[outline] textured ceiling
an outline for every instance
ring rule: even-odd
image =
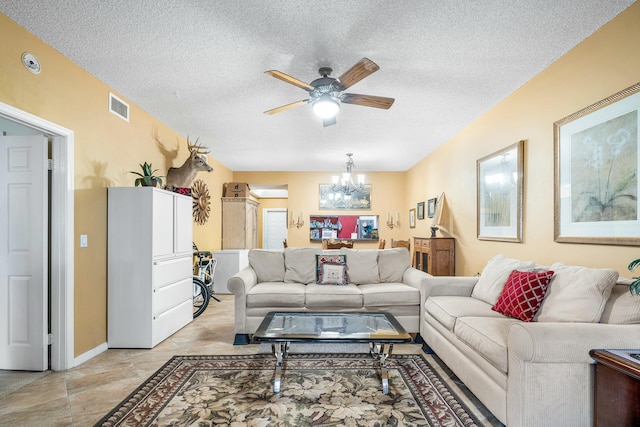
[[[123,96],[183,135],[198,139],[210,147],[213,156],[233,171],[334,171],[343,168],[347,152],[352,152],[358,171],[405,171],[634,2],[630,0],[555,0],[416,1],[359,0],[343,1],[135,0],[2,0],[0,11],[52,46]],[[396,98],[395,104],[388,110],[343,104],[335,126],[325,128],[307,105],[269,116],[263,111],[306,98],[306,91],[263,74],[274,68],[308,83],[318,77],[319,66],[331,66],[337,78],[364,56],[379,64],[380,69],[345,92]]]

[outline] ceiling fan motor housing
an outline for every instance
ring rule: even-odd
[[[332,77],[331,77],[321,77],[311,82],[310,85],[314,87],[314,91],[309,91],[310,95],[314,98],[318,98],[324,94],[331,94],[332,97],[339,97],[339,90],[333,84],[338,80]]]

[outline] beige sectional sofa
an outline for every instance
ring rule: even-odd
[[[629,294],[629,280],[619,279],[616,271],[555,264],[548,268],[498,255],[489,262],[480,277],[427,277],[424,282],[420,331],[427,352],[434,351],[502,423],[512,427],[593,426],[594,361],[589,357],[589,350],[596,348],[638,348],[640,344],[640,297]],[[533,321],[527,322],[492,311],[512,270],[534,272],[550,270],[554,272]]]
[[[382,250],[360,250],[344,248],[338,251],[323,251],[318,248],[285,248],[284,251],[249,250],[249,266],[229,279],[227,285],[235,297],[235,344],[246,344],[267,313],[271,311],[339,311],[385,311],[393,314],[408,333],[418,333],[420,326],[420,287],[428,274],[411,267],[409,251],[405,248],[398,248]],[[318,284],[318,257],[340,255],[346,257],[346,285]],[[326,281],[330,274],[340,274],[334,265],[326,265],[321,262],[320,269],[326,268],[327,272],[320,281]]]

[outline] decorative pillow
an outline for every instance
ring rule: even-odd
[[[487,265],[485,266],[479,279],[473,289],[471,296],[477,299],[483,300],[489,304],[494,305],[497,301],[511,272],[515,270],[524,271],[531,271],[535,266],[535,261],[522,261],[515,259],[508,258],[503,255],[497,255],[488,261]]]
[[[557,262],[550,267],[555,273],[543,302],[534,320],[541,322],[572,322],[595,323],[600,321],[603,311],[619,275],[618,271],[611,269],[596,269],[578,266],[567,266]]]
[[[342,254],[317,254],[316,257],[316,283],[320,283],[319,280],[321,272],[322,266],[324,264],[346,265],[346,255]]]
[[[321,285],[338,285],[347,286],[347,265],[338,263],[331,263],[328,262],[320,264],[318,272],[318,279],[317,283]]]
[[[378,268],[378,250],[360,250],[345,248],[341,248],[340,252],[347,255],[347,261],[349,282],[355,284],[363,284],[380,283],[380,280]]]
[[[284,255],[285,268],[284,281],[286,282],[290,282],[306,284],[315,282],[316,278],[316,256],[321,250],[317,248],[284,248]]]
[[[282,252],[277,251],[255,250],[249,250],[248,257],[249,264],[255,272],[259,283],[264,282],[280,282],[284,281],[285,271],[284,257]]]
[[[378,264],[380,279],[380,283],[402,283],[404,273],[411,265],[410,255],[407,248],[401,247],[390,249],[380,250],[378,253]]]
[[[526,322],[531,322],[538,310],[546,293],[550,280],[554,273],[553,271],[547,271],[543,273],[533,272],[523,272],[515,270],[511,273],[506,283],[502,292],[492,310],[511,317],[517,318]]]

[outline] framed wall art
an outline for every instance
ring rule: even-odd
[[[418,203],[417,204],[417,219],[420,220],[424,219],[425,217],[425,202],[420,202]]]
[[[640,164],[638,153],[638,129],[640,117],[640,82],[554,123],[554,140],[555,144],[554,161],[554,241],[562,243],[582,243],[628,245],[640,246],[640,221],[638,217],[638,171]]]
[[[415,228],[416,226],[415,222],[416,218],[416,210],[415,208],[409,210],[409,224],[410,228]]]
[[[427,201],[427,214],[428,218],[432,218],[434,217],[437,200],[436,198],[432,198]]]
[[[477,161],[477,219],[478,239],[512,242],[522,242],[523,165],[523,154],[524,140],[516,143]]]
[[[371,210],[371,200],[372,184],[363,184],[363,191],[354,191],[351,195],[346,195],[340,191],[336,191],[332,190],[333,184],[319,184],[319,210]]]

